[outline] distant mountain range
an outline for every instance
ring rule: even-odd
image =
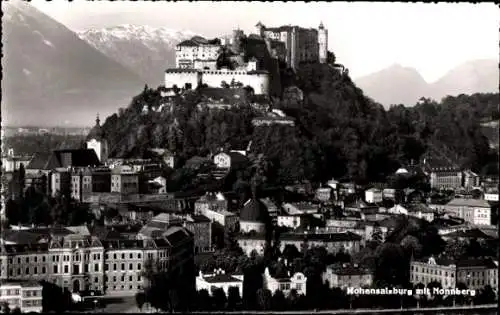
[[[75,33],[25,2],[2,1],[3,14],[2,23],[3,32],[2,41],[4,48],[2,62],[3,71],[2,90],[2,124],[16,126],[24,125],[51,126],[57,125],[78,126],[93,124],[97,111],[104,117],[122,107],[128,106],[132,96],[137,94],[143,89],[145,82],[141,77],[114,60],[106,56],[78,37]]]
[[[198,34],[188,31],[180,31],[163,28],[155,28],[147,26],[123,25],[99,29],[91,29],[78,33],[79,37],[87,42],[98,50],[136,73],[146,80],[150,86],[155,87],[163,83],[163,72],[166,68],[175,66],[175,46],[180,42]]]
[[[497,60],[487,59],[467,61],[466,62],[451,70],[434,83],[430,83],[426,82],[416,69],[401,66],[397,64],[377,72],[354,80],[357,86],[363,90],[365,94],[386,107],[386,108],[393,104],[402,104],[406,106],[412,106],[416,104],[421,97],[425,97],[432,98],[438,101],[448,95],[453,95],[492,92],[497,92],[499,87],[499,64]]]

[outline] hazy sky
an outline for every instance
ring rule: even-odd
[[[499,57],[499,35],[500,9],[493,4],[459,4],[449,3],[429,4],[383,3],[330,3],[276,2],[272,3],[254,2],[250,3],[232,2],[154,2],[107,1],[87,2],[82,0],[49,2],[34,0],[33,5],[73,30],[83,30],[88,28],[112,26],[120,24],[134,24],[193,31],[206,36],[216,36],[229,33],[233,28],[239,27],[247,32],[252,32],[256,23],[260,20],[267,26],[276,26],[286,24],[295,24],[305,27],[317,27],[321,20],[329,30],[329,49],[335,53],[338,61],[348,67],[351,74],[354,78],[377,71],[396,63],[417,69],[427,81],[432,82],[454,67],[468,60]]]

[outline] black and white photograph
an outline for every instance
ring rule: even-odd
[[[69,313],[286,314],[324,314],[493,315],[498,313],[499,226],[500,8],[493,3],[178,1],[1,0],[1,114],[0,313]]]

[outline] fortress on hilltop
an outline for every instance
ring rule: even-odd
[[[175,87],[189,89],[193,89],[199,86],[218,87],[251,87],[256,95],[270,95],[271,73],[275,71],[279,62],[284,62],[289,67],[296,70],[301,63],[326,63],[328,52],[328,32],[321,23],[317,29],[308,29],[297,26],[286,26],[267,28],[260,22],[256,26],[256,34],[245,35],[242,30],[233,30],[232,35],[225,38],[208,40],[202,37],[197,36],[179,43],[176,47],[176,67],[165,70],[165,88],[171,88]]]

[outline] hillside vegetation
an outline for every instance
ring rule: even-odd
[[[202,88],[174,97],[172,111],[142,113],[144,104],[154,109],[166,101],[161,95],[162,88],[152,89],[145,87],[144,91],[133,99],[129,107],[107,118],[103,128],[108,135],[113,156],[122,157],[145,155],[148,147],[165,147],[174,151],[184,160],[197,155],[205,156],[218,151],[222,146],[243,150],[252,139],[252,152],[265,155],[264,171],[269,181],[275,184],[305,179],[323,181],[332,178],[347,178],[362,182],[382,180],[401,165],[421,159],[426,151],[445,153],[453,162],[480,172],[490,162],[496,163],[496,154],[490,151],[486,137],[481,132],[480,123],[483,118],[498,116],[497,102],[499,94],[476,94],[468,96],[447,97],[440,104],[423,98],[414,108],[394,107],[385,112],[383,107],[363,95],[363,91],[355,86],[348,75],[329,65],[321,64],[306,64],[295,74],[290,71],[282,71],[281,82],[282,87],[297,86],[304,92],[304,100],[296,98],[293,93],[286,93],[280,98],[273,99],[272,106],[283,111],[296,119],[296,126],[252,127],[251,119],[263,114],[248,104],[256,101],[251,94],[247,97],[238,99],[238,107],[226,110],[197,110],[197,104],[202,100],[204,92]],[[493,168],[489,167],[488,172],[498,172]]]

